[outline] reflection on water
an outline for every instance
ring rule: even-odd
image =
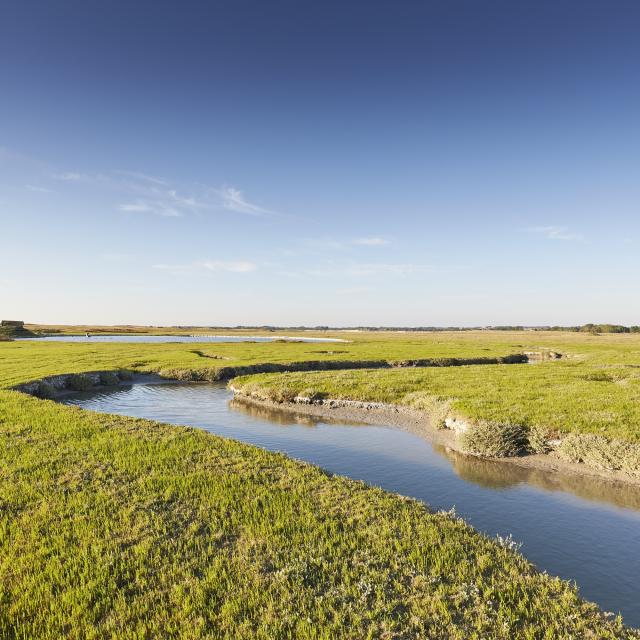
[[[222,384],[143,384],[96,393],[85,393],[66,398],[65,402],[93,410],[147,418],[171,423],[196,426],[222,436],[234,438],[316,464],[332,472],[358,479],[425,502],[435,509],[449,509],[454,506],[458,514],[489,535],[511,535],[522,544],[522,552],[540,568],[552,574],[576,581],[583,596],[598,603],[606,610],[622,613],[627,623],[640,627],[640,603],[638,598],[637,577],[640,573],[640,491],[598,479],[531,469],[464,456],[440,446],[434,446],[416,435],[388,427],[330,423],[326,420],[257,406],[231,399],[231,394]]]
[[[573,473],[551,472],[546,470],[524,467],[485,460],[472,456],[467,456],[441,445],[432,445],[435,451],[449,460],[459,477],[487,488],[496,489],[508,488],[522,484],[530,484],[545,490],[571,493],[586,500],[609,503],[617,506],[640,511],[640,489],[628,484],[587,476],[580,476]]]
[[[314,427],[320,424],[338,424],[356,426],[365,426],[363,422],[341,420],[339,421],[331,420],[293,411],[289,411],[268,406],[256,404],[239,397],[232,397],[228,403],[229,408],[233,410],[242,412],[251,417],[266,421],[283,426],[302,425],[309,427]]]
[[[433,443],[431,446],[434,452],[449,461],[453,470],[459,478],[489,489],[503,489],[525,484],[533,485],[547,491],[568,492],[587,500],[609,503],[621,507],[640,510],[640,489],[630,485],[595,477],[530,468],[509,463],[497,462],[463,454],[453,450],[445,445]],[[242,412],[251,417],[283,426],[303,425],[309,427],[314,427],[320,424],[337,424],[357,426],[364,426],[364,422],[327,419],[306,414],[253,403],[241,398],[234,397],[228,403],[229,409]]]

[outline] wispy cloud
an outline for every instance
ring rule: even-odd
[[[177,185],[167,179],[136,171],[118,170],[106,173],[90,173],[75,171],[51,174],[51,178],[62,182],[99,188],[120,195],[122,201],[116,205],[118,210],[127,213],[145,213],[168,217],[177,217],[197,212],[231,211],[252,216],[273,215],[282,215],[277,212],[250,201],[245,197],[242,191],[234,187],[215,187],[203,185]]]
[[[153,201],[137,200],[136,202],[124,203],[118,206],[119,211],[131,213],[151,213],[166,217],[180,217],[184,214],[177,208],[169,205],[165,202],[159,201]]]
[[[353,244],[373,247],[382,246],[389,244],[389,241],[384,238],[380,237],[364,237],[353,240]]]
[[[185,264],[166,264],[162,263],[153,265],[153,269],[161,270],[177,274],[191,273],[200,270],[216,272],[248,273],[256,270],[258,266],[254,263],[249,261],[231,261],[209,260],[204,260]]]
[[[226,271],[238,273],[246,273],[255,271],[257,267],[253,262],[247,261],[204,261],[199,264],[203,268],[212,271]]]
[[[57,173],[52,175],[53,178],[57,180],[69,182],[92,182],[95,180],[95,176],[88,174],[76,172],[65,172],[63,173]]]
[[[120,171],[115,172],[121,175],[159,185],[168,185],[171,183],[164,178],[160,178],[155,176],[151,176],[141,172],[120,170]]]
[[[526,229],[527,232],[541,235],[551,240],[571,241],[575,241],[579,242],[584,241],[584,236],[570,231],[565,227],[551,225],[553,226],[545,226],[533,227]]]
[[[121,204],[118,208],[122,211],[127,212],[147,212],[151,210],[151,208],[148,203],[141,201],[137,201],[137,202]]]
[[[26,187],[25,188],[30,191],[40,193],[45,193],[49,194],[54,193],[54,190],[47,188],[39,186],[28,184],[24,186]]]
[[[253,215],[275,214],[275,212],[247,201],[241,191],[232,187],[225,187],[221,192],[224,208],[235,212]]]
[[[289,250],[286,252],[292,255],[297,254],[307,254],[310,250],[322,255],[328,251],[337,251],[344,252],[353,250],[354,246],[371,247],[381,247],[389,244],[388,240],[382,237],[375,236],[371,237],[347,238],[337,238],[329,236],[330,237],[324,237],[304,238],[299,241],[304,246],[300,247],[296,250]]]

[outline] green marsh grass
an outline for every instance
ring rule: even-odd
[[[327,473],[279,455],[200,431],[118,416],[94,414],[8,390],[12,386],[52,375],[100,371],[177,372],[215,378],[217,360],[194,353],[194,344],[79,344],[14,342],[0,344],[0,575],[0,638],[510,638],[639,638],[637,634],[582,600],[570,583],[539,573],[507,544],[482,536],[451,514],[431,513],[420,503]],[[241,381],[243,385],[390,401],[401,400],[498,419],[506,410],[495,383],[515,401],[514,416],[531,421],[554,414],[537,405],[553,398],[552,385],[566,386],[555,428],[566,428],[578,410],[568,410],[570,395],[612,384],[617,391],[593,400],[601,416],[628,408],[617,428],[631,430],[635,417],[630,398],[637,388],[630,365],[638,361],[638,342],[602,338],[544,337],[545,345],[567,354],[567,361],[540,364],[315,372],[258,376]],[[330,355],[328,346],[303,343],[261,344],[200,344],[195,351],[223,357],[225,367],[312,361],[505,356],[543,340],[538,336],[492,334],[359,336]],[[583,377],[603,369],[615,382]]]
[[[0,433],[3,453],[0,480],[0,637],[5,638],[565,638],[630,638],[639,636],[579,598],[571,584],[540,573],[508,546],[480,535],[451,514],[431,513],[417,502],[326,473],[280,455],[195,430],[117,416],[95,414],[7,391],[0,393]]]

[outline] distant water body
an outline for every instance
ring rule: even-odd
[[[313,343],[331,343],[348,342],[345,340],[330,338],[287,336],[249,336],[201,335],[195,336],[173,335],[150,335],[120,334],[108,335],[100,334],[88,337],[76,335],[59,335],[19,339],[24,340],[46,342],[91,342],[108,343],[112,342],[119,343],[209,343],[232,342],[273,342],[279,340]]]

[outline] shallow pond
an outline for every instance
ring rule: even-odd
[[[298,342],[321,343],[347,342],[341,339],[291,336],[255,336],[235,335],[231,336],[217,335],[199,335],[195,336],[179,335],[114,334],[110,335],[98,334],[89,336],[83,335],[56,335],[33,338],[17,338],[23,341],[56,342],[96,342],[101,343],[105,342],[128,343],[202,343],[235,342],[273,342],[279,340]]]
[[[577,582],[583,597],[596,602],[606,611],[621,612],[627,625],[640,626],[640,491],[597,480],[519,468],[508,464],[483,461],[451,453],[410,433],[386,427],[333,423],[287,412],[267,409],[235,400],[223,384],[141,384],[105,391],[68,396],[63,402],[91,410],[141,417],[170,423],[197,426],[213,433],[284,453],[320,466],[328,470],[422,500],[435,509],[451,509],[480,530],[490,535],[509,535],[522,544],[521,552],[543,570]]]

